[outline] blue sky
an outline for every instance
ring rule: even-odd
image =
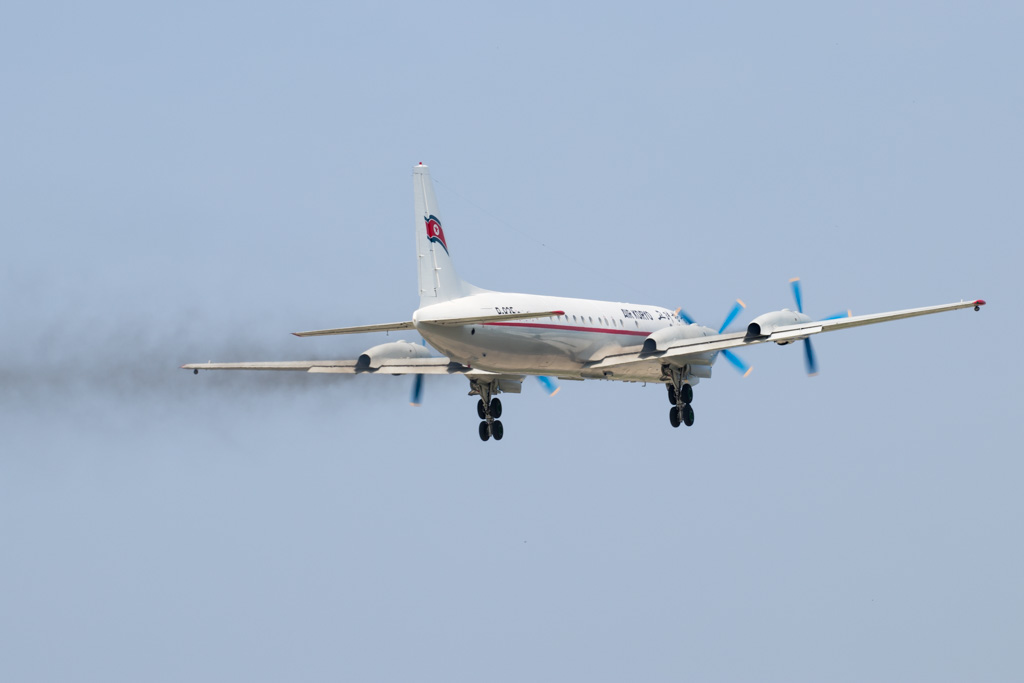
[[[1022,135],[1021,8],[1013,3],[872,3],[840,8],[811,3],[700,5],[392,4],[385,8],[334,5],[22,3],[0,9],[0,215],[5,247],[0,255],[0,536],[0,677],[11,680],[710,680],[1018,680],[1023,674],[1024,553],[1020,549],[1019,364],[1005,342],[1020,339]],[[504,403],[505,440],[482,445],[463,379],[429,377],[422,409],[408,408],[408,379],[192,375],[176,369],[183,362],[351,357],[385,337],[295,339],[289,331],[407,319],[417,304],[410,171],[417,161],[431,165],[451,252],[466,280],[495,289],[677,306],[715,326],[738,296],[749,305],[737,324],[792,303],[786,280],[800,275],[810,314],[865,313],[984,297],[989,307],[817,337],[820,376],[807,379],[799,347],[758,347],[743,354],[755,371],[745,380],[724,363],[695,392],[696,426],[673,431],[662,387],[570,382],[552,399],[531,383]]]

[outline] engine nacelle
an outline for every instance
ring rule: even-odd
[[[417,358],[427,358],[431,356],[429,349],[421,345],[402,340],[378,345],[367,350],[358,357],[355,368],[357,372],[379,368],[384,361]]]
[[[771,335],[777,328],[800,323],[812,322],[811,318],[804,314],[787,309],[764,314],[755,318],[748,326],[746,334],[747,338],[762,338]]]
[[[675,343],[686,340],[715,334],[715,330],[695,324],[681,326],[672,326],[660,329],[647,336],[643,344],[642,353],[651,353],[659,351],[665,351]]]

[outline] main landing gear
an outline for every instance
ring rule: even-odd
[[[480,395],[477,405],[477,414],[481,421],[478,428],[478,432],[482,441],[486,441],[493,437],[497,441],[503,438],[503,425],[499,419],[502,413],[502,405],[500,399],[492,396],[496,389],[495,384],[487,382],[471,382],[471,390],[470,395]]]
[[[694,413],[691,403],[693,399],[693,391],[692,386],[684,381],[684,371],[675,367],[664,368],[670,380],[667,384],[668,398],[673,407],[670,411],[670,422],[675,429],[681,425],[692,426],[694,422]]]

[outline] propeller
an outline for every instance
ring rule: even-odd
[[[740,312],[740,311],[746,307],[744,301],[737,299],[729,313],[724,321],[721,325],[717,333],[721,335],[724,331],[733,321]]]
[[[688,324],[696,324],[694,320],[684,311],[680,308],[677,308],[675,312],[678,317]]]
[[[734,353],[726,348],[720,351],[724,357],[745,377],[749,375],[753,368],[747,364]]]
[[[420,407],[421,403],[424,379],[424,375],[418,373],[414,378],[413,387],[410,400],[410,405],[414,407]],[[426,347],[426,341],[424,338],[421,343]]]
[[[546,392],[550,396],[554,396],[560,389],[553,378],[546,376],[536,376]]]
[[[816,358],[810,338],[804,338],[805,364],[809,376],[817,376],[818,370]],[[802,292],[799,277],[790,279],[790,282],[798,313],[803,313],[802,302]],[[852,315],[852,311],[848,310],[846,312],[831,315],[821,320],[830,320],[848,317]]]
[[[744,377],[748,376],[753,368],[747,364],[733,352],[727,349],[723,349],[721,353]],[[734,321],[737,316],[746,306],[742,300],[737,299],[718,330],[718,334],[722,334],[729,325]],[[679,307],[676,311],[678,317],[689,324],[695,324],[695,320]]]
[[[421,401],[424,375],[420,374],[415,375],[412,393],[410,401],[410,405],[416,407],[421,406]]]

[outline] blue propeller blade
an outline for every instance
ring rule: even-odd
[[[728,361],[742,373],[744,377],[748,376],[752,369],[749,365],[748,365],[734,353],[727,349],[721,351],[721,353]]]
[[[733,321],[742,309],[745,308],[745,304],[741,300],[737,299],[733,307],[720,327],[717,333],[721,334]]]
[[[679,308],[676,312],[679,318],[686,322],[688,324],[694,324],[695,322],[686,312]]]
[[[790,280],[798,312],[803,312],[802,307],[802,300],[800,284],[800,278],[794,278]]]
[[[538,381],[540,382],[549,396],[555,395],[560,389],[551,377],[543,376],[537,376]]]
[[[421,401],[424,375],[420,374],[415,376],[413,388],[410,403],[413,406],[421,406]]]
[[[818,373],[815,356],[810,338],[806,338],[804,341],[805,347],[805,357],[807,372],[809,376],[814,376]]]
[[[829,320],[840,319],[850,317],[852,317],[852,311],[848,310],[848,311],[831,315],[822,319],[823,320]]]
[[[423,375],[415,375],[414,383],[410,401],[410,405],[417,407],[421,405],[421,401],[423,385]],[[426,344],[426,340],[422,338],[421,343],[425,348]]]

